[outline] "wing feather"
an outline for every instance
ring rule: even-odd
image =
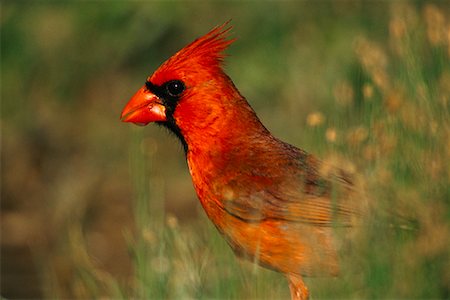
[[[260,222],[266,220],[280,220],[288,222],[303,223],[319,226],[351,226],[361,215],[362,204],[363,200],[355,187],[354,178],[337,168],[328,168],[326,174],[321,174],[318,170],[322,162],[317,160],[309,161],[302,160],[303,168],[296,168],[294,172],[287,172],[281,176],[264,179],[265,184],[258,184],[258,180],[234,180],[225,188],[235,191],[232,198],[221,200],[224,209],[230,214],[247,222]]]

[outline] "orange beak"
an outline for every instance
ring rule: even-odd
[[[166,108],[162,103],[161,99],[151,92],[149,92],[144,86],[136,92],[129,101],[124,108],[121,115],[121,120],[124,122],[131,122],[140,125],[144,126],[151,122],[166,121]]]

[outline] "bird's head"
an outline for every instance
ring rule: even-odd
[[[227,99],[240,98],[239,93],[231,81],[221,68],[224,56],[223,52],[234,40],[228,39],[227,35],[231,28],[227,23],[215,28],[205,35],[183,48],[165,62],[147,79],[145,83],[131,98],[122,111],[121,118],[122,122],[130,122],[140,125],[146,125],[152,122],[156,122],[167,127],[179,137],[186,149],[185,131],[190,131],[190,127],[195,126],[200,128],[207,125],[219,114],[225,109]]]

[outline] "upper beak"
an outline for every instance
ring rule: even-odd
[[[121,114],[121,120],[124,122],[132,122],[138,125],[146,125],[151,122],[162,121],[166,121],[165,107],[157,96],[151,92],[149,92],[144,86],[137,91],[135,95],[131,98],[124,108]]]

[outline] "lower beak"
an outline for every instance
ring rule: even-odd
[[[159,98],[154,94],[148,91],[144,86],[136,92],[136,93],[129,101],[124,108],[121,114],[121,120],[124,122],[130,122],[134,123],[138,125],[146,125],[151,122],[166,121],[165,106],[161,102],[160,98]]]

